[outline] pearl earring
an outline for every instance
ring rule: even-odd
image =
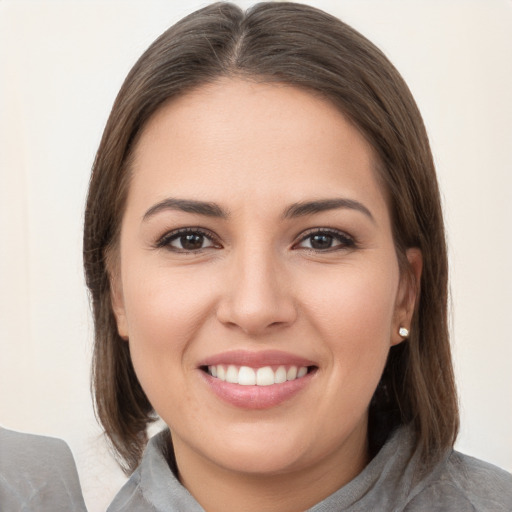
[[[408,337],[409,335],[409,331],[408,329],[404,327],[400,327],[399,330],[399,335],[404,338]]]

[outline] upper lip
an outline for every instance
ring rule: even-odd
[[[200,362],[199,367],[212,366],[222,364],[226,365],[245,366],[256,368],[267,366],[295,366],[299,367],[316,366],[315,362],[300,356],[281,351],[273,350],[254,351],[240,350],[234,350],[213,355]]]

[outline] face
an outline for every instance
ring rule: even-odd
[[[117,267],[113,273],[114,308],[121,336],[129,343],[135,371],[152,405],[171,429],[178,463],[191,460],[232,472],[278,474],[326,465],[361,467],[366,463],[366,434],[368,405],[382,373],[390,346],[400,342],[399,326],[409,326],[413,300],[398,267],[385,195],[375,176],[373,152],[360,133],[329,103],[294,87],[227,80],[201,88],[162,107],[147,124],[136,147],[131,184],[121,230]]]

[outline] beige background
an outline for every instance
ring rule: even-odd
[[[125,479],[109,456],[93,414],[89,394],[89,367],[92,328],[81,268],[81,235],[82,213],[91,163],[114,97],[133,62],[161,31],[205,2],[51,1],[0,1],[0,423],[6,427],[65,438],[74,452],[90,512],[102,511]],[[508,0],[454,1],[408,0],[309,1],[344,19],[380,46],[406,78],[420,106],[430,134],[443,192],[449,236],[452,285],[454,355],[461,400],[462,428],[457,448],[512,471],[512,267],[512,2]]]

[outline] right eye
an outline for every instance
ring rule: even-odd
[[[215,248],[221,248],[220,244],[214,239],[213,235],[196,228],[187,228],[169,232],[166,234],[157,242],[156,246],[159,248],[166,248],[174,252],[187,253],[198,253],[206,249]]]

